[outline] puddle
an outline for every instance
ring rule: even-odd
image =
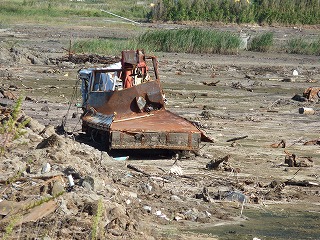
[[[299,210],[291,206],[290,209],[288,206],[277,207],[267,208],[267,210],[245,210],[244,215],[248,219],[237,225],[226,225],[203,229],[191,230],[193,232],[211,234],[216,236],[222,240],[244,240],[256,238],[263,240],[274,239],[280,240],[295,239],[299,240],[304,239],[311,239],[313,240],[320,239],[320,207],[309,209],[304,208],[304,206],[300,206]]]

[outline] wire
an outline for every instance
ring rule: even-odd
[[[80,80],[81,79],[78,79],[75,84],[73,92],[70,100],[69,103],[68,109],[66,114],[63,118],[62,123],[62,127],[64,130],[67,123],[68,116],[71,108],[71,106],[74,102],[76,98],[77,100],[77,94],[78,96],[77,92]]]

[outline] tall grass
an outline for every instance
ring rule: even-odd
[[[236,35],[232,33],[198,29],[194,28],[188,29],[170,30],[166,30],[150,31],[145,33],[138,38],[138,42],[142,44],[145,48],[151,49],[154,51],[175,52],[196,53],[208,53],[231,54],[236,53],[240,45],[240,38]]]
[[[91,52],[109,54],[115,54],[124,49],[131,49],[142,48],[150,52],[173,52],[196,53],[208,53],[229,54],[233,54],[238,51],[240,44],[240,38],[236,34],[228,32],[222,32],[192,28],[190,29],[149,31],[133,39],[123,40],[107,39],[93,39],[86,41],[78,41],[74,43],[72,49],[76,52],[86,53]]]
[[[150,15],[150,20],[177,21],[217,21],[231,23],[253,23],[253,22],[261,24],[320,24],[320,2],[317,0],[239,0],[184,0],[158,0]]]
[[[318,39],[311,40],[307,40],[302,38],[296,38],[288,40],[286,48],[287,53],[298,54],[316,55],[320,55],[320,37],[318,37]]]
[[[274,37],[273,33],[269,32],[265,33],[264,33],[253,38],[250,44],[249,50],[253,51],[262,52],[266,52],[270,50],[273,45],[273,41],[274,41],[273,37]]]

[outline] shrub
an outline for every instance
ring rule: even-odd
[[[19,97],[19,98],[7,118],[1,121],[0,126],[0,153],[3,154],[6,149],[12,144],[12,141],[22,136],[25,132],[24,127],[28,124],[29,120],[27,120],[20,122],[19,123],[18,118],[20,114],[22,103],[22,97]]]

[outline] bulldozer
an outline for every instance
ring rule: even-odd
[[[201,141],[212,142],[199,128],[190,121],[173,113],[166,109],[166,101],[159,77],[158,68],[158,62],[156,56],[147,56],[143,50],[124,50],[121,55],[121,61],[110,65],[104,68],[93,68],[81,69],[79,72],[79,78],[81,81],[82,105],[83,112],[81,117],[82,123],[82,130],[89,135],[104,142],[108,150],[119,149],[158,149],[179,150],[198,151]]]

